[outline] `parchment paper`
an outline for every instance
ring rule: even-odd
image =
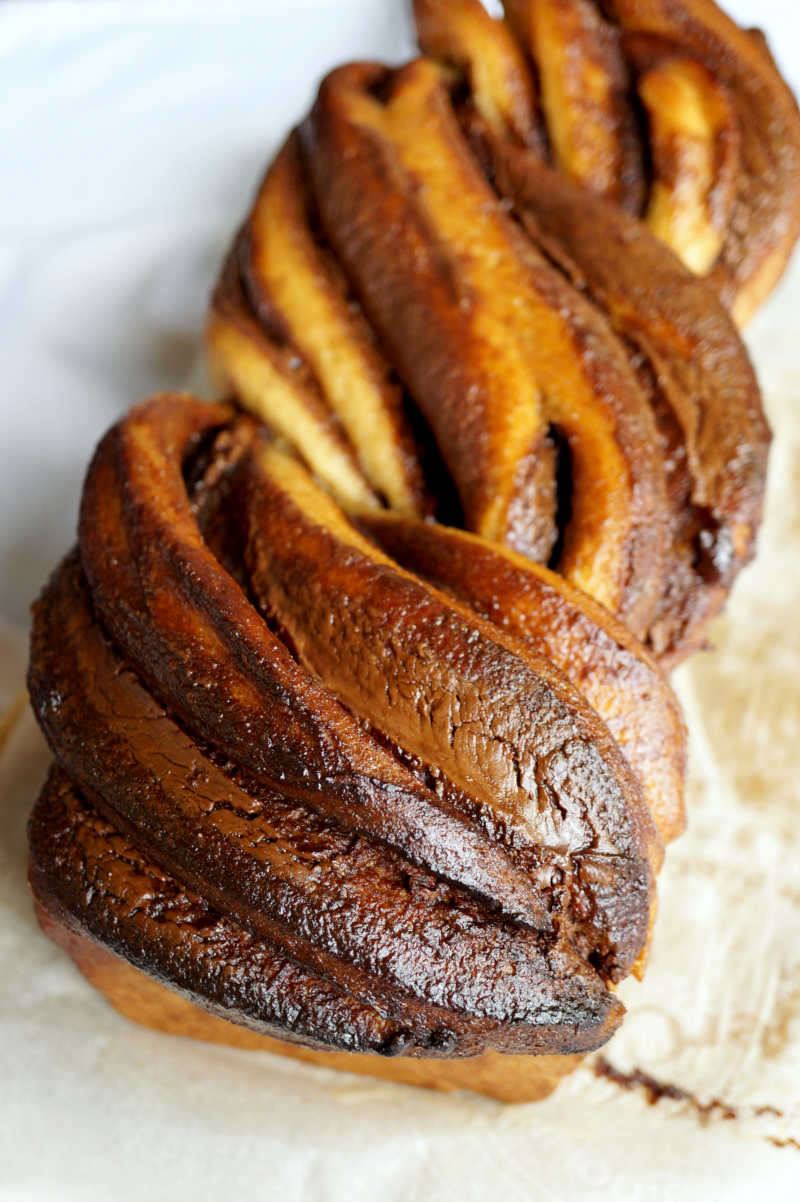
[[[465,1094],[442,1096],[336,1074],[261,1054],[192,1043],[135,1027],[117,1016],[36,929],[25,881],[24,824],[48,759],[28,712],[16,723],[0,760],[0,1202],[283,1200],[559,1200],[793,1200],[800,1195],[800,262],[747,331],[775,432],[767,510],[757,562],[744,573],[714,634],[715,652],[697,657],[674,678],[691,726],[690,832],[667,852],[651,963],[644,983],[626,982],[621,991],[630,1015],[603,1055],[633,1089],[581,1068],[545,1103],[512,1108]],[[210,281],[261,168],[291,122],[303,114],[321,72],[338,61],[366,55],[399,60],[409,51],[402,7],[388,0],[275,3],[6,3],[0,6],[0,357],[2,369],[0,460],[0,610],[15,626],[0,626],[0,709],[21,686],[27,606],[58,556],[73,539],[78,487],[93,444],[114,416],[153,387],[180,384],[192,364]],[[790,71],[800,66],[800,15],[794,2],[761,1],[756,8]],[[639,1072],[691,1095],[650,1103]]]

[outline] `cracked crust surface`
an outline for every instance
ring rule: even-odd
[[[310,1044],[370,1053],[424,1057],[585,1051],[604,1041],[620,1020],[621,1006],[607,986],[631,970],[647,939],[660,843],[638,783],[601,720],[557,668],[466,606],[402,568],[365,538],[295,460],[231,409],[166,395],[133,410],[102,442],[88,476],[82,509],[80,554],[65,561],[36,607],[30,685],[36,711],[58,762],[31,821],[31,880],[45,909],[159,979],[246,1026]],[[240,994],[220,992],[220,977],[240,981]],[[286,1018],[295,993],[297,1022]]]

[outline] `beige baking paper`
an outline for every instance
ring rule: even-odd
[[[36,928],[25,878],[25,821],[48,761],[29,711],[21,713],[0,756],[0,1202],[228,1202],[446,1202],[717,1202],[795,1202],[800,1196],[800,258],[747,333],[775,434],[766,514],[757,560],[741,578],[714,635],[715,651],[695,657],[675,678],[690,728],[689,831],[667,854],[651,961],[644,983],[626,982],[620,990],[629,1012],[623,1028],[602,1054],[621,1074],[645,1074],[692,1097],[649,1102],[645,1085],[628,1089],[583,1067],[544,1103],[514,1107],[465,1094],[438,1095],[329,1072],[263,1054],[198,1044],[133,1026],[112,1011]],[[126,403],[165,367],[141,354],[186,271],[171,248],[190,244],[221,249],[265,151],[252,133],[237,189],[183,216],[180,195],[161,225],[143,210],[108,232],[91,215],[61,244],[36,243],[43,274],[37,309],[64,363],[55,404],[66,405],[83,358],[87,373],[75,386],[75,404],[91,396],[97,422]],[[204,62],[199,30],[214,5],[199,5],[190,30],[181,5],[157,5],[147,17],[132,15],[128,57],[116,59],[113,95],[136,96],[136,59],[145,21],[174,22],[176,45],[190,44],[195,66]],[[0,628],[0,704],[10,705],[23,681],[24,639]],[[233,104],[206,123],[210,162],[245,118]],[[58,5],[62,21],[101,26],[120,5]],[[175,76],[192,101],[204,94],[188,60],[174,54],[158,79]],[[85,282],[83,313],[71,302],[52,320],[58,286],[66,298],[76,277]],[[218,4],[220,31],[254,7]],[[69,309],[81,334],[70,345],[64,322]],[[153,124],[154,153],[173,152]],[[358,3],[346,5],[356,44]],[[176,270],[166,279],[156,273],[161,259]],[[113,314],[105,296],[127,298]],[[113,260],[112,282],[100,270]]]

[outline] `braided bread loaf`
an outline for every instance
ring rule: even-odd
[[[324,80],[311,115],[276,156],[215,289],[206,342],[215,381],[241,408],[164,394],[136,408],[101,441],[84,488],[78,550],[60,566],[35,609],[29,684],[35,710],[56,761],[30,821],[31,879],[42,925],[124,1013],[158,1026],[442,1088],[466,1086],[512,1100],[544,1096],[581,1055],[609,1038],[624,1012],[612,986],[644,968],[663,845],[682,831],[685,729],[663,671],[700,646],[737,573],[754,553],[769,439],[753,372],[725,304],[740,318],[773,282],[794,235],[784,214],[796,180],[790,127],[756,151],[765,94],[787,97],[764,53],[707,4],[605,3],[603,19],[588,0],[508,4],[509,24],[492,21],[476,0],[419,0],[415,7],[425,57],[398,69],[352,63]],[[631,68],[650,120],[653,185],[646,197],[641,140],[625,91]],[[673,132],[678,165],[671,185],[663,164],[669,88],[685,95]],[[569,34],[577,79],[556,69]],[[687,150],[698,105],[708,119],[694,151]],[[536,106],[529,52],[539,66],[542,118]]]
[[[35,610],[30,677],[32,703],[57,761],[30,821],[31,879],[37,900],[51,922],[90,938],[207,1008],[253,1030],[319,1048],[420,1057],[583,1052],[605,1041],[623,1010],[608,987],[640,963],[646,945],[662,843],[682,825],[683,730],[674,697],[653,662],[619,623],[547,570],[475,537],[408,519],[374,515],[358,530],[301,465],[246,416],[185,397],[163,396],[134,409],[101,443],[86,480],[78,551],[59,568]],[[403,569],[373,539],[415,563],[416,573]]]
[[[397,513],[420,516],[434,506],[438,517],[551,566],[621,619],[669,669],[700,645],[740,568],[750,560],[760,515],[769,438],[756,381],[739,335],[710,284],[694,276],[634,218],[573,186],[506,139],[493,139],[484,121],[469,112],[474,157],[459,126],[445,82],[435,64],[421,58],[396,71],[361,63],[336,70],[324,81],[310,118],[279,153],[233,248],[215,296],[207,338],[211,367],[221,391],[231,392],[288,440],[346,507],[377,507],[382,499]],[[496,194],[479,168],[480,147],[495,147]],[[414,435],[427,444],[427,495]]]

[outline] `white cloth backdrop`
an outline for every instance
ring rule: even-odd
[[[24,822],[47,760],[28,714],[17,726],[0,764],[0,1202],[172,1200],[481,1200],[795,1200],[800,1196],[800,469],[800,261],[747,332],[776,432],[768,508],[758,561],[746,573],[715,633],[716,651],[680,671],[677,681],[691,727],[690,832],[668,854],[651,968],[645,982],[622,987],[630,1017],[606,1054],[624,1072],[635,1068],[736,1109],[737,1118],[700,1121],[695,1107],[674,1100],[649,1106],[642,1091],[625,1092],[583,1068],[542,1105],[507,1107],[467,1095],[438,1096],[335,1074],[268,1056],[191,1043],[134,1027],[112,1012],[35,928],[25,884]],[[0,610],[0,708],[21,683],[27,608],[58,556],[72,542],[80,480],[94,443],[119,412],[153,388],[182,384],[191,370],[211,280],[263,166],[289,125],[306,111],[321,73],[338,62],[359,57],[402,60],[412,47],[403,0],[289,0],[6,2],[0,8]],[[729,0],[728,7],[743,23],[762,25],[789,77],[800,84],[799,0]]]

